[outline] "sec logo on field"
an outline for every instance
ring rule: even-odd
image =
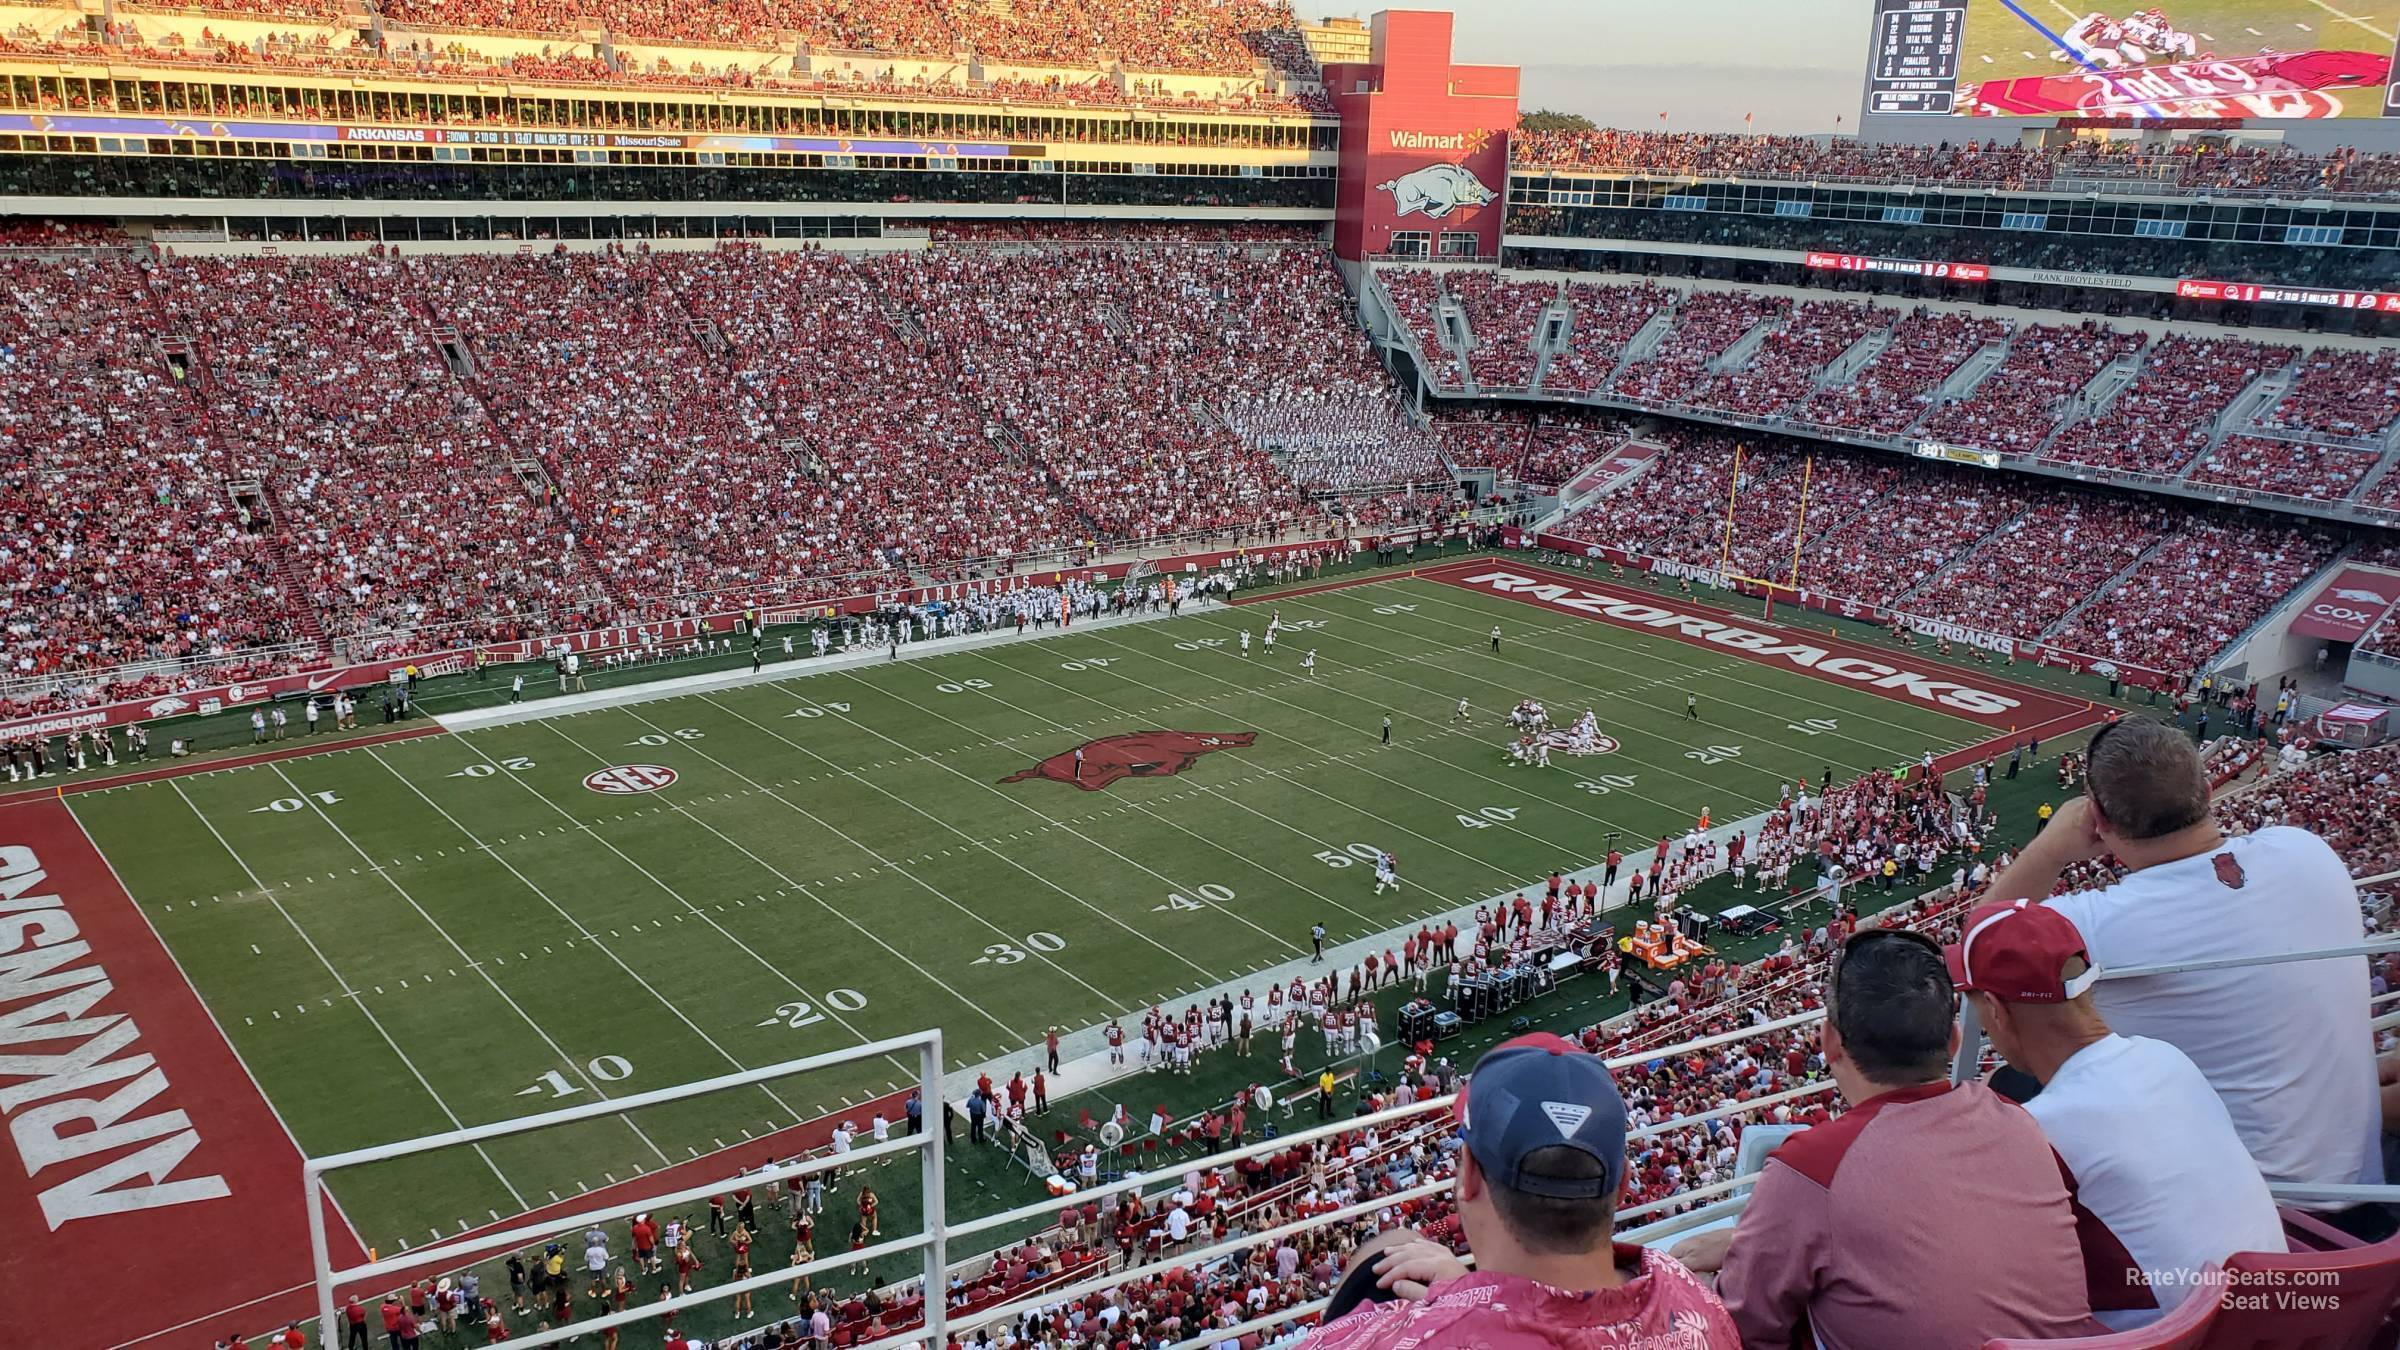
[[[673,785],[678,779],[677,771],[658,765],[634,764],[606,768],[587,775],[583,785],[594,792],[611,795],[625,795],[652,792]]]

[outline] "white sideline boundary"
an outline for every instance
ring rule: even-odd
[[[808,654],[781,658],[778,644],[769,649],[777,659],[765,660],[757,672],[741,668],[646,681],[622,688],[546,697],[536,701],[430,715],[433,721],[452,733],[464,733],[539,720],[776,683],[798,678],[893,665],[889,648],[858,646],[819,658]],[[903,645],[900,662],[931,659],[968,650],[1079,636],[1087,632],[1182,617],[1165,610],[1143,612],[1078,620],[1066,627],[1027,628],[1023,634],[1008,629],[926,639]],[[1186,611],[1197,612],[1213,602],[1185,601]],[[1405,573],[1374,581],[1404,579]]]

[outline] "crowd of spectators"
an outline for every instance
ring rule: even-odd
[[[1817,449],[1806,482],[1809,503],[1798,582],[1814,592],[2024,641],[2043,636],[2052,646],[2152,669],[2196,669],[2331,558],[2337,542],[2323,531],[2268,523],[2213,520],[2167,502],[2124,501],[1941,465],[1903,462]],[[1723,557],[1736,574],[1782,580],[1791,567],[1808,450],[1757,437],[1745,444],[1738,493],[1732,479],[1736,442],[1730,434],[1684,429],[1657,437],[1666,448],[1646,474],[1556,527],[1566,537],[1685,565],[1715,570]],[[1730,500],[1733,525],[1728,558],[1725,504]]]
[[[1889,344],[1860,370],[1852,381],[1823,388],[1790,413],[1797,421],[1877,434],[1899,434],[1923,416],[1937,388],[1982,348],[2009,338],[2012,323],[1957,310],[1934,311],[1920,308],[1894,326]]]
[[[1566,347],[1554,356],[1543,380],[1545,390],[1566,397],[1584,397],[1602,388],[1623,358],[1626,346],[1654,317],[1672,308],[1673,294],[1652,284],[1616,285],[1571,281],[1564,292],[1572,313]]]
[[[1992,537],[1954,561],[1951,567],[1906,596],[1900,607],[1913,614],[2019,639],[2036,637],[2136,559],[2182,517],[2166,504],[2136,504],[2046,487],[2023,488],[2018,511]]]
[[[324,15],[273,14],[327,25],[237,38],[138,10],[125,10],[96,31],[67,26],[46,34],[24,26],[0,39],[0,51],[94,57],[161,65],[273,67],[423,80],[491,80],[804,92],[830,90],[894,97],[1079,106],[1165,105],[1229,111],[1331,114],[1331,102],[1316,84],[1269,85],[1258,78],[1258,62],[1267,60],[1279,73],[1313,79],[1317,71],[1292,67],[1307,54],[1288,10],[1251,0],[1204,4],[1185,1],[1086,7],[1064,0],[1002,12],[951,0],[861,4],[848,0],[739,0],[694,7],[625,0],[570,5],[559,0],[392,0],[389,27],[378,34],[339,31]],[[970,78],[956,65],[964,44],[974,44],[986,64],[1035,67],[1026,73]],[[785,35],[796,30],[814,52],[862,52],[868,64],[822,60],[802,67]],[[894,62],[911,56],[954,68],[906,73]],[[486,49],[477,36],[545,40],[537,51],[504,42]],[[597,27],[616,38],[615,48],[582,40]],[[1191,75],[1221,75],[1214,90],[1192,87]],[[1123,60],[1124,77],[1100,72],[1104,60]]]
[[[2400,351],[2389,347],[2369,349],[2327,347],[2310,352],[2300,362],[2292,388],[2260,421],[2261,426],[2297,432],[2346,437],[2375,437],[2388,430],[2400,414]]]
[[[1447,478],[1438,435],[1411,422],[1350,316],[1338,275],[1321,252],[1258,240],[1245,249],[1166,243],[1097,249],[946,249],[870,260],[820,251],[617,252],[399,259],[0,258],[21,338],[0,349],[0,440],[12,453],[0,486],[0,572],[9,592],[8,674],[52,681],[8,711],[193,686],[198,674],[162,665],[82,689],[72,674],[142,662],[234,662],[263,647],[417,632],[445,645],[687,610],[868,591],[917,569],[1185,531],[1263,531],[1331,517],[1302,490],[1380,492]],[[207,672],[219,681],[326,658],[297,646],[274,660]],[[1339,514],[1351,522],[1416,510],[1389,504]]]
[[[2047,639],[2060,648],[2163,671],[2194,670],[2232,641],[2335,555],[2339,542],[2319,529],[2186,516],[2176,521],[2153,552],[2119,583],[2103,590]]]
[[[1812,300],[1794,306],[1782,324],[1768,335],[1749,361],[1721,373],[1691,399],[1700,406],[1753,417],[1765,417],[1782,413],[1809,396],[1819,375],[1857,343],[1890,324],[1891,311],[1850,301]]]
[[[1443,279],[1446,289],[1457,300],[1466,317],[1473,344],[1467,358],[1469,372],[1479,387],[1487,389],[1521,389],[1530,386],[1538,361],[1533,345],[1539,320],[1559,292],[1555,282],[1512,282],[1487,269],[1468,269],[1449,272]]]
[[[2326,501],[2343,501],[2376,466],[2383,452],[2238,433],[2222,440],[2192,472],[2191,481],[2222,483],[2251,490]]]
[[[1949,403],[1932,413],[1921,430],[1929,437],[2008,453],[2029,453],[2041,445],[2069,413],[2077,396],[2110,364],[2141,350],[2142,336],[2088,320],[2074,325],[2031,325],[2018,330],[2000,367],[1979,383],[1967,398]]]
[[[2229,834],[2244,834],[2275,825],[2294,825],[2326,838],[2356,878],[2400,871],[2400,768],[2400,745],[2388,745],[2307,757],[2294,769],[2272,772],[2247,788],[2218,798],[2214,810],[2219,826]]]
[[[2199,189],[2329,191],[2379,196],[2400,192],[2400,156],[2342,147],[2324,155],[2277,145],[2239,146],[2190,139],[2161,147],[2120,140],[2080,138],[2063,147],[2039,148],[1990,140],[1940,144],[1866,143],[1850,137],[1769,136],[1604,129],[1531,133],[1520,129],[1512,142],[1512,163],[1519,168],[1668,173],[1683,176],[1971,184],[2023,190],[2049,187],[2064,179],[2109,179],[2128,184],[2150,183],[2166,191]]]
[[[1676,309],[1675,325],[1648,358],[1619,372],[1614,392],[1628,399],[1669,403],[1690,401],[1709,375],[1708,367],[1761,322],[1787,314],[1791,303],[1782,297],[1745,291],[1710,291],[1690,293]]]
[[[1263,62],[1282,74],[1312,79],[1317,73],[1288,1],[1263,0],[1020,0],[1004,8],[967,0],[733,0],[701,6],[661,4],[649,0],[382,0],[381,13],[397,29],[563,36],[599,26],[619,40],[660,40],[694,46],[771,48],[795,34],[812,51],[861,52],[949,61],[970,50],[983,62],[1084,69],[1113,59],[1133,71],[1251,77]],[[340,9],[328,0],[213,0],[210,9],[241,17],[331,24]],[[142,13],[137,7],[122,19],[129,25]]]
[[[2134,381],[2096,414],[2066,428],[2044,454],[2049,459],[2155,475],[2178,474],[2207,447],[2221,415],[2254,380],[2291,362],[2299,354],[2296,348],[2235,338],[2197,338],[2175,335],[2162,339],[2147,354]]]
[[[127,680],[136,693],[172,686],[170,665],[187,660],[231,658],[290,640],[297,630],[254,514],[228,490],[243,468],[232,445],[210,433],[208,409],[166,347],[171,330],[158,276],[124,257],[55,261],[0,257],[0,311],[8,336],[0,341],[0,594],[5,594],[5,675],[22,680],[142,662],[165,663]],[[36,710],[54,703],[46,694],[30,703]]]

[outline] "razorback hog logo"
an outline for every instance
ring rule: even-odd
[[[1395,215],[1422,214],[1435,219],[1447,217],[1455,209],[1477,207],[1496,200],[1498,195],[1461,164],[1437,162],[1377,186],[1393,194]]]
[[[1060,753],[1000,781],[1008,784],[1038,777],[1074,785],[1086,791],[1098,791],[1124,778],[1172,776],[1191,768],[1201,755],[1228,748],[1247,748],[1254,743],[1257,733],[1204,733],[1152,730],[1101,738]],[[1083,755],[1080,777],[1077,771],[1077,751]]]
[[[2229,853],[2220,853],[2212,859],[2213,867],[2219,883],[2230,889],[2242,889],[2246,882],[2244,870],[2238,860]]]
[[[2331,593],[2334,597],[2368,605],[2382,605],[2387,603],[2384,597],[2374,591],[2353,587],[2335,587]]]

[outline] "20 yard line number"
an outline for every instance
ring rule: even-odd
[[[756,1025],[763,1027],[780,1025],[794,1029],[822,1023],[826,1015],[805,1001],[790,1001],[779,1005],[771,1016]],[[825,1006],[838,1013],[854,1013],[863,1010],[867,1003],[866,997],[854,989],[836,988],[827,990],[823,997]]]

